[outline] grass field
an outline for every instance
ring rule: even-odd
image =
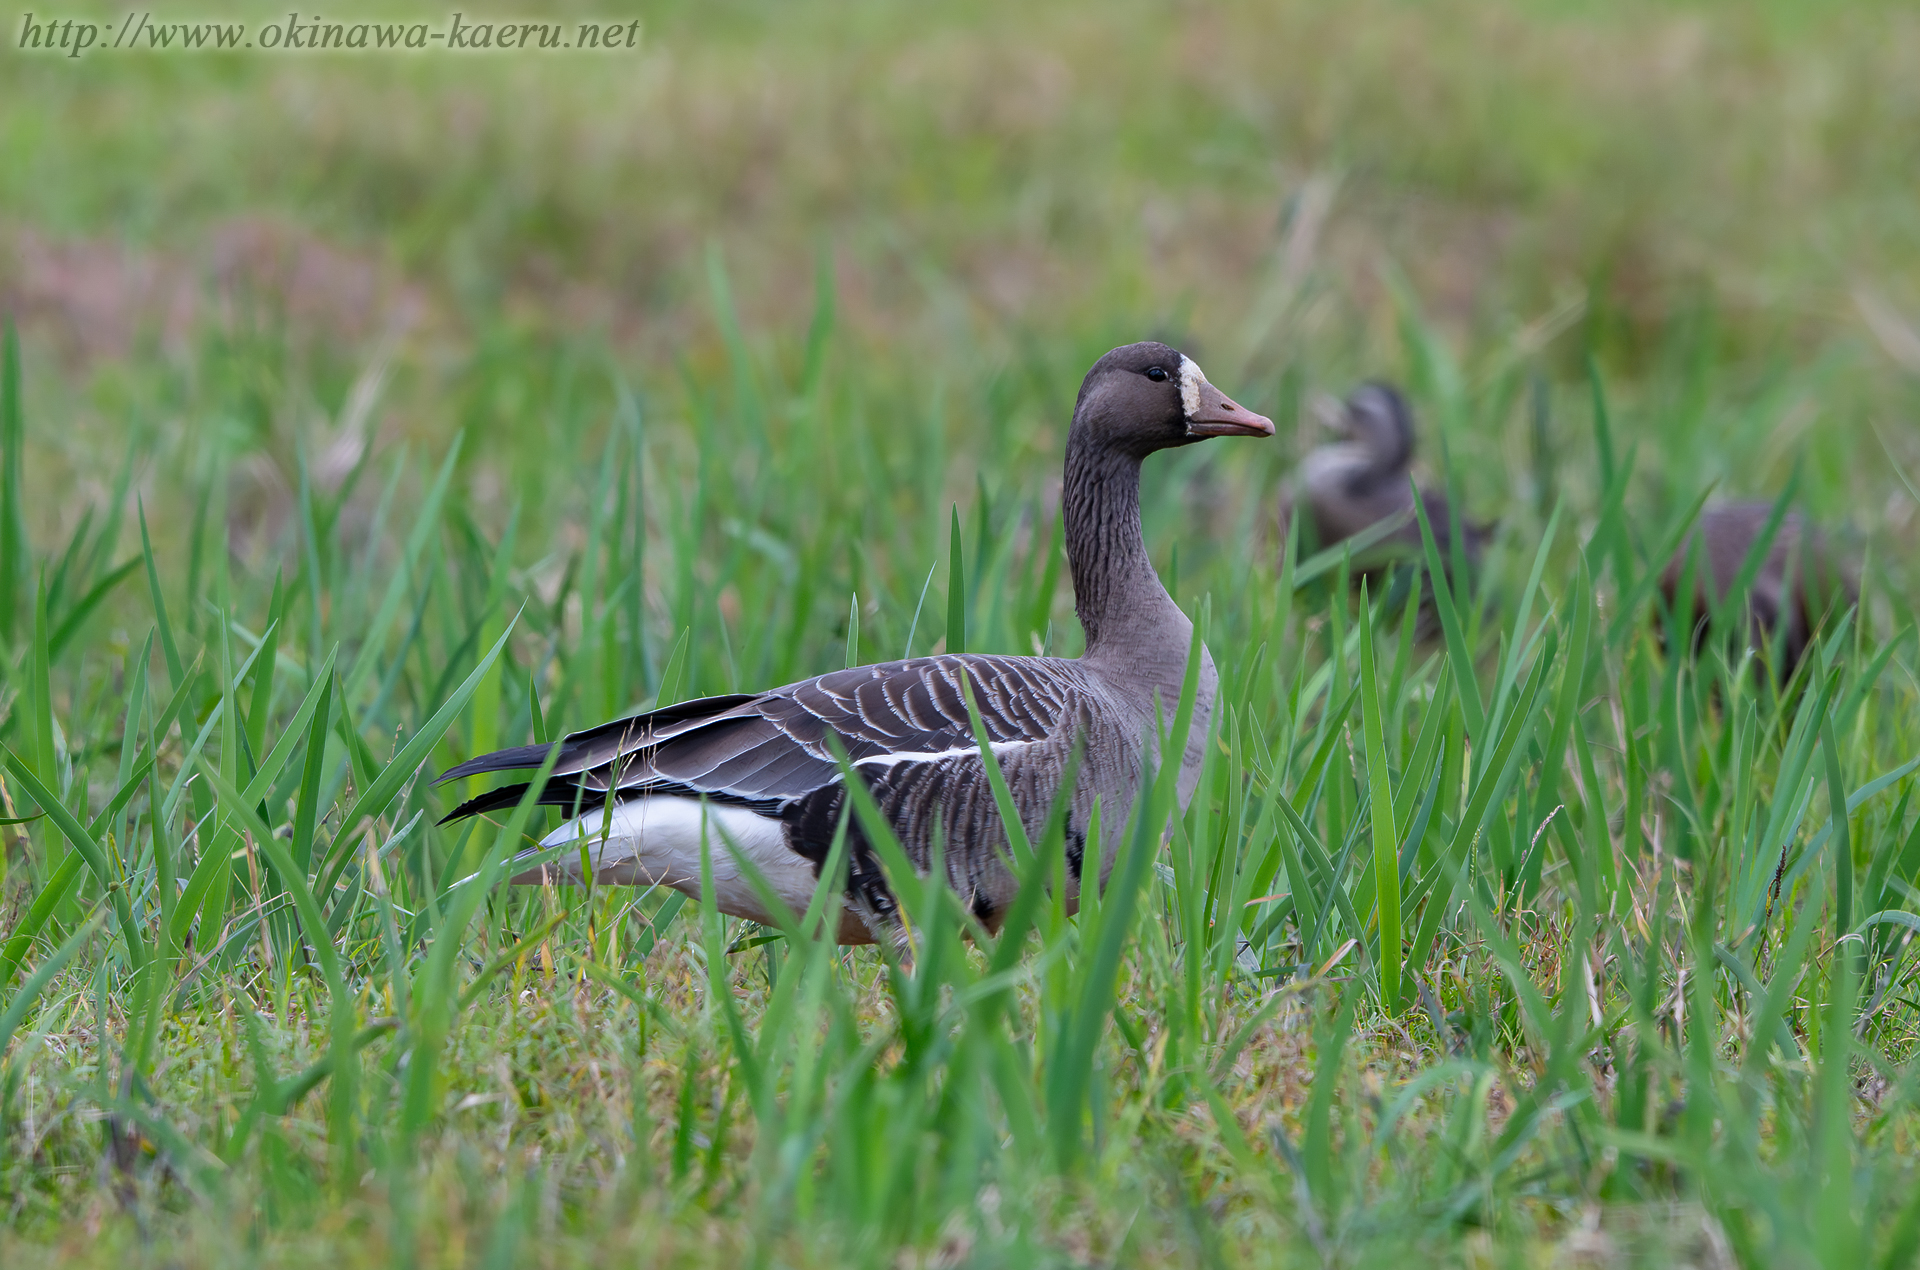
[[[11,322],[0,394],[0,1206],[0,1265],[1316,1265],[1906,1267],[1920,1258],[1920,1003],[1910,946],[1920,921],[1920,652],[1914,639],[1920,462],[1920,19],[1900,5],[1398,4],[659,5],[638,51],[613,57],[0,56],[0,308]],[[653,892],[495,887],[504,854],[552,814],[435,827],[462,791],[423,778],[481,750],[554,736],[638,708],[936,648],[1078,651],[1057,531],[1059,461],[1079,376],[1108,346],[1163,335],[1281,428],[1276,443],[1200,446],[1149,465],[1144,521],[1164,579],[1201,621],[1223,683],[1202,789],[1165,842],[1134,832],[1099,903],[1073,918],[1041,902],[1000,939],[971,938],[951,897],[896,879],[924,941],[910,970]],[[1286,566],[1274,508],[1320,395],[1376,374],[1410,386],[1428,472],[1501,530],[1478,590],[1447,597],[1440,641],[1416,643],[1402,607],[1346,589],[1337,556]],[[1732,650],[1669,658],[1651,579],[1707,494],[1792,499],[1862,556],[1863,599],[1783,689]],[[1163,789],[1134,826],[1167,823]]]

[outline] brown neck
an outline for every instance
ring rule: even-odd
[[[1140,458],[1095,442],[1084,428],[1075,427],[1069,435],[1063,493],[1065,540],[1079,617],[1086,636],[1086,659],[1097,662],[1124,661],[1160,680],[1165,667],[1184,667],[1193,626],[1167,593],[1151,563],[1142,536],[1139,494]]]

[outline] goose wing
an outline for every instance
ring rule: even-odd
[[[758,695],[733,695],[690,701],[599,726],[564,738],[541,802],[586,811],[614,798],[660,793],[690,794],[771,811],[839,779],[828,737],[835,734],[852,763],[882,765],[976,752],[961,682],[970,682],[985,733],[992,743],[1031,743],[1052,736],[1077,710],[1081,694],[1073,663],[1062,659],[973,655],[941,655],[837,671]],[[552,747],[534,744],[476,757],[441,774],[440,782],[483,773],[538,768]],[[496,789],[463,803],[445,818],[450,820],[516,805],[528,786],[521,784]]]

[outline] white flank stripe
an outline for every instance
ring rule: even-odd
[[[897,752],[870,756],[856,761],[853,766],[890,766],[905,762],[931,762],[949,758],[978,755],[979,751],[977,745],[952,748],[937,752]],[[1035,743],[1024,741],[990,742],[990,748],[996,757]]]

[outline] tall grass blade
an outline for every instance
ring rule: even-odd
[[[0,761],[19,783],[22,789],[43,811],[85,861],[103,889],[109,894],[111,904],[121,928],[130,965],[137,969],[147,960],[149,953],[141,926],[135,919],[124,881],[111,866],[106,854],[92,833],[61,803],[59,799],[10,748],[0,747]]]
[[[965,653],[967,640],[966,583],[962,536],[957,506],[952,509],[949,551],[950,563],[948,585],[946,652],[956,654]]]
[[[323,865],[325,880],[320,892],[329,894],[349,860],[346,849],[360,837],[366,822],[382,815],[403,787],[415,778],[434,747],[467,706],[479,684],[502,653],[514,630],[511,622],[480,663],[431,718],[408,741],[391,762],[377,773],[339,822],[340,828]]]
[[[1397,834],[1384,737],[1383,714],[1375,665],[1375,645],[1367,585],[1363,581],[1359,619],[1363,729],[1368,785],[1376,903],[1375,913],[1379,933],[1378,984],[1381,1006],[1391,1014],[1400,1010],[1402,957],[1400,883]]]
[[[24,421],[22,403],[22,380],[18,334],[11,318],[7,320],[0,348],[0,637],[10,645],[18,638],[19,607],[31,568],[24,513]]]

